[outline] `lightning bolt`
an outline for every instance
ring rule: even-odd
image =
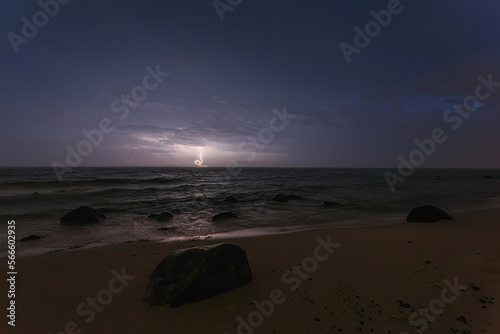
[[[207,167],[207,165],[203,165],[203,159],[201,147],[197,148],[199,149],[199,159],[194,161],[194,163],[200,167]]]

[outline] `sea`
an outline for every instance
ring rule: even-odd
[[[18,257],[67,249],[82,248],[144,240],[165,242],[179,240],[231,237],[290,232],[296,230],[323,227],[349,228],[370,225],[404,223],[406,216],[413,207],[426,204],[435,205],[451,213],[500,207],[500,169],[419,169],[396,185],[396,189],[392,192],[384,175],[386,169],[290,168],[244,168],[231,174],[224,168],[76,168],[64,175],[64,180],[60,183],[52,168],[0,168],[0,244],[7,245],[7,222],[15,220]],[[68,212],[81,206],[88,206],[101,210],[108,219],[96,224],[79,226],[60,225],[60,218]],[[167,211],[173,213],[173,219],[163,223],[147,216]],[[233,211],[238,217],[221,221],[211,221],[216,213]],[[297,197],[285,203],[272,201],[278,193]],[[20,239],[33,234],[40,236],[40,240],[20,242]],[[326,201],[338,202],[343,206],[327,207],[321,205]],[[223,201],[228,196],[236,196],[238,203],[230,203]],[[6,247],[0,247],[0,258],[6,255]],[[397,175],[398,170],[390,170]]]

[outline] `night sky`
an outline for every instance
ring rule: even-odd
[[[1,5],[0,83],[1,95],[0,150],[2,166],[51,166],[56,162],[62,166],[225,166],[232,160],[243,166],[300,167],[398,167],[400,155],[406,158],[417,148],[415,141],[431,138],[434,129],[441,128],[448,139],[438,144],[420,167],[500,167],[500,3],[496,0],[406,0],[398,1],[326,0],[299,1],[281,0],[221,0],[215,3],[211,0],[120,1],[116,0],[60,1],[58,12],[50,16],[36,13],[43,10],[35,0],[4,0]],[[355,39],[357,26],[365,35],[366,24],[376,19],[370,11],[388,13],[388,5],[395,13],[383,24],[369,24],[369,43],[358,35],[358,48]],[[26,38],[22,33],[35,34],[25,24],[31,25],[35,18],[40,26],[36,35]],[[491,84],[478,88],[483,100],[474,100],[481,77]],[[55,12],[54,0],[42,0],[49,10]],[[341,47],[341,43],[351,51],[348,62]]]

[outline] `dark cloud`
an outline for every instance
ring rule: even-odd
[[[447,127],[442,113],[474,92],[480,74],[500,80],[500,47],[495,43],[500,26],[497,19],[498,5],[495,1],[462,1],[451,4],[446,0],[402,2],[404,10],[393,18],[348,65],[339,47],[340,42],[354,43],[354,26],[362,27],[373,18],[369,11],[387,9],[387,0],[365,1],[245,1],[221,21],[210,1],[144,1],[140,3],[114,0],[103,2],[92,0],[84,3],[72,2],[60,7],[59,13],[15,54],[8,38],[0,47],[1,64],[2,120],[0,124],[0,143],[4,165],[49,165],[54,160],[64,160],[66,145],[74,147],[83,139],[82,130],[96,129],[103,118],[110,118],[116,127],[82,164],[87,165],[191,165],[201,146],[212,165],[224,165],[231,159],[242,159],[237,146],[258,136],[274,117],[273,110],[285,107],[296,117],[262,149],[252,163],[256,165],[369,167],[397,165],[397,155],[411,152],[415,138],[424,138],[436,127]],[[471,166],[499,167],[498,136],[500,93],[495,93],[456,131],[450,132],[450,139],[425,166]],[[122,120],[111,110],[112,102],[142,83],[148,66],[157,65],[171,74]],[[40,8],[36,2],[8,0],[0,14],[0,29],[5,37],[10,32],[21,33],[21,16],[31,18]]]

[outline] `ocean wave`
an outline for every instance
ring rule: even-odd
[[[142,179],[132,178],[94,178],[90,179],[68,180],[61,182],[57,180],[33,180],[11,181],[0,183],[4,187],[43,187],[52,185],[56,186],[65,187],[75,185],[101,186],[123,184],[133,184],[137,185],[144,184],[154,184],[156,183],[163,184],[186,181],[187,177],[176,177],[172,178],[160,177],[154,177],[152,178],[146,178]]]
[[[157,191],[161,188],[148,188],[139,190],[131,188],[116,188],[96,189],[84,188],[61,189],[61,190],[41,192],[36,192],[28,194],[14,194],[0,197],[0,204],[24,204],[37,203],[47,201],[77,199],[87,199],[90,197],[97,198],[107,196],[123,196],[128,193],[130,194],[135,193],[138,191],[145,192]]]

